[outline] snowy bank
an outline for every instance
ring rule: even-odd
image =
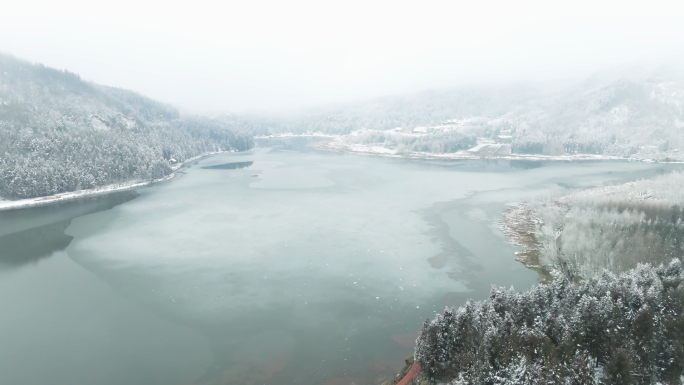
[[[400,152],[394,149],[374,144],[369,144],[349,143],[345,142],[338,137],[332,140],[320,143],[317,147],[324,150],[341,153],[351,153],[365,155],[371,155],[389,157],[418,159],[443,160],[491,159],[512,160],[543,161],[586,161],[607,160],[638,161],[653,162],[653,160],[647,159],[638,159],[596,154],[571,154],[552,156],[553,155],[530,154],[514,154],[509,151],[501,151],[507,149],[508,145],[502,144],[492,145],[494,144],[479,144],[471,149],[448,153],[415,152],[407,151]],[[683,163],[681,162],[667,162],[670,163]]]
[[[110,194],[111,193],[135,189],[171,179],[176,175],[172,173],[162,178],[149,181],[129,181],[121,183],[107,185],[94,188],[62,193],[49,196],[45,196],[18,200],[0,200],[0,211],[25,208],[51,204],[79,199],[93,196]],[[183,166],[205,157],[225,152],[227,151],[219,151],[206,153],[190,158],[181,163],[176,164],[171,167],[173,171],[177,170]]]

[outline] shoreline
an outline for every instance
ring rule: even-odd
[[[94,188],[62,193],[46,196],[16,200],[0,200],[0,211],[4,211],[34,207],[47,205],[96,196],[136,189],[142,187],[148,186],[165,181],[170,180],[176,176],[176,171],[190,163],[198,160],[202,158],[232,151],[220,151],[205,153],[188,159],[171,167],[172,173],[162,178],[150,181],[131,181],[101,186]]]
[[[520,203],[505,210],[499,223],[499,228],[507,238],[509,242],[523,249],[515,253],[515,261],[522,263],[526,268],[536,271],[542,280],[541,283],[549,283],[553,280],[553,276],[550,270],[541,264],[541,254],[540,245],[535,236],[536,230],[536,218],[533,211],[529,209],[527,203]]]
[[[339,137],[339,135],[326,134],[319,132],[312,133],[303,134],[285,133],[277,133],[269,135],[259,135],[252,137],[255,139],[274,139],[287,138],[310,137],[333,138]]]
[[[479,154],[470,150],[462,150],[452,153],[407,152],[399,152],[395,150],[377,145],[369,145],[344,143],[338,140],[334,139],[317,144],[316,148],[331,152],[407,159],[444,160],[485,160],[544,161],[618,161],[651,163],[674,164],[684,164],[683,160],[662,161],[646,158],[627,158],[616,156],[592,154],[549,155],[537,154],[496,154],[488,156]]]

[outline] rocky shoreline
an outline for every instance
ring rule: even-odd
[[[537,240],[535,235],[537,227],[537,220],[534,215],[534,213],[527,204],[521,203],[506,210],[503,214],[500,224],[500,228],[510,241],[524,250],[516,252],[516,261],[520,262],[527,267],[536,271],[542,279],[541,283],[549,283],[552,279],[551,272],[541,264],[541,245]]]

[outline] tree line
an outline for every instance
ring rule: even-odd
[[[354,135],[345,136],[344,140],[348,143],[354,143],[370,145],[378,145],[397,150],[399,152],[419,152],[442,153],[450,153],[471,148],[477,144],[477,138],[473,135],[466,135],[453,131],[443,131],[431,132],[423,135],[409,134],[400,132],[386,131],[370,130]]]

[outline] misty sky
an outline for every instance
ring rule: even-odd
[[[251,110],[283,110],[347,100],[461,84],[540,81],[568,76],[575,77],[615,65],[680,61],[684,55],[684,8],[675,1],[441,1],[336,1],[160,1],[124,0],[113,2],[23,0],[3,3],[0,15],[0,52],[78,73],[87,80],[134,90],[190,112],[211,112]]]

